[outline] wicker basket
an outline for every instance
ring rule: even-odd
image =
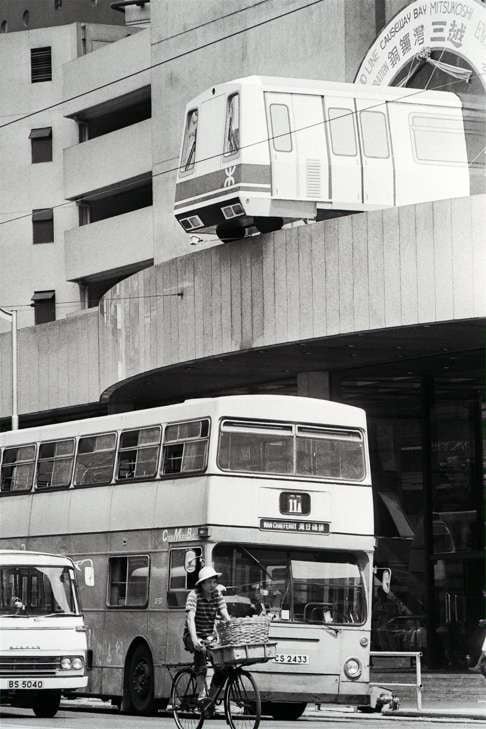
[[[253,616],[255,617],[237,618],[231,619],[229,623],[221,623],[217,625],[218,642],[220,646],[237,645],[244,645],[263,644],[268,642],[270,621],[267,617],[261,616]]]

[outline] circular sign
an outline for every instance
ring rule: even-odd
[[[377,85],[407,85],[409,78],[418,66],[432,56],[438,58],[438,65],[442,62],[442,57],[460,59],[466,63],[459,64],[459,72],[467,79],[468,69],[479,81],[483,92],[486,87],[486,6],[475,0],[417,0],[408,5],[395,16],[380,33],[366,55],[355,77],[355,83]],[[452,81],[450,90],[455,90]]]

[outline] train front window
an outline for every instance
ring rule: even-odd
[[[186,172],[190,171],[194,168],[196,151],[197,134],[198,124],[198,109],[194,109],[188,112],[184,137],[183,148],[181,162],[181,171]]]
[[[239,151],[240,143],[240,115],[239,94],[236,93],[228,97],[226,115],[225,129],[224,152],[225,155],[230,155]]]
[[[275,620],[318,625],[331,624],[362,624],[366,618],[366,601],[362,570],[355,555],[331,551],[317,550],[283,550],[271,548],[255,548],[251,546],[223,544],[215,546],[212,557],[215,568],[222,573],[221,581],[225,588],[224,594],[230,615],[237,617],[265,614]]]
[[[45,566],[27,566],[5,565],[0,568],[0,616],[7,617],[25,617],[31,615],[52,617],[78,614],[73,570],[67,567]]]

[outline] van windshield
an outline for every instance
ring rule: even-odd
[[[324,550],[289,550],[225,544],[214,547],[213,562],[217,571],[222,573],[220,580],[226,589],[224,595],[230,614],[236,617],[266,614],[273,619],[321,625],[328,624],[362,624],[366,618],[366,600],[363,576],[363,567],[356,554]]]
[[[22,565],[5,565],[0,567],[0,616],[16,617],[37,616],[61,616],[79,614],[78,605],[76,598],[73,569],[67,567]]]

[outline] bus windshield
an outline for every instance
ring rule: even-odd
[[[356,556],[350,553],[318,550],[277,550],[270,548],[256,548],[228,544],[216,546],[213,552],[213,560],[217,571],[222,573],[222,581],[226,589],[224,594],[230,615],[237,617],[266,614],[274,619],[319,625],[330,624],[362,624],[366,618],[366,599],[361,567]]]
[[[73,571],[69,567],[29,565],[2,565],[0,569],[0,617],[55,616],[61,616],[78,614]]]

